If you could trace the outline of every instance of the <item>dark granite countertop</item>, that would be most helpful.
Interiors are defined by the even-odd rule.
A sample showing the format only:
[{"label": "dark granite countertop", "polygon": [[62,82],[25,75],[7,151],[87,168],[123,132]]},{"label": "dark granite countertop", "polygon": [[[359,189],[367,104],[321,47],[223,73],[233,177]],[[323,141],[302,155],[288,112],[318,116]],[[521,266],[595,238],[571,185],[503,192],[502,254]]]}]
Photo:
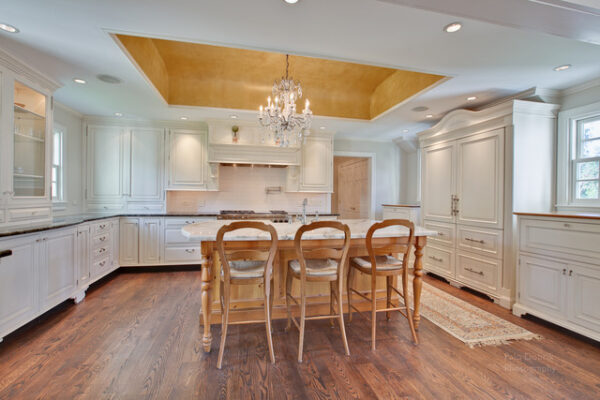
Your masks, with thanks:
[{"label": "dark granite countertop", "polygon": [[[33,233],[49,230],[58,229],[98,220],[122,217],[186,217],[190,218],[205,217],[216,217],[219,213],[158,213],[150,214],[128,213],[114,213],[110,214],[90,213],[84,213],[72,215],[55,217],[51,222],[27,224],[15,226],[4,227],[0,228],[0,238]],[[339,216],[339,214],[326,213],[328,214],[318,214],[321,216]],[[298,213],[288,213],[293,217]],[[316,214],[311,213],[306,216],[315,216]]]}]

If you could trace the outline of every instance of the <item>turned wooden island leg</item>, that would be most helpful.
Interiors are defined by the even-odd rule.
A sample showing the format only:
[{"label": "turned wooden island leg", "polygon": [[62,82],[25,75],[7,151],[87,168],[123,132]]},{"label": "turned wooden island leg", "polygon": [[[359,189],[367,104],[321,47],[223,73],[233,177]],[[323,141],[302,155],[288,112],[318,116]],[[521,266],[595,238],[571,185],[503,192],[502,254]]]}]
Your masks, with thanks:
[{"label": "turned wooden island leg", "polygon": [[413,283],[414,308],[413,317],[415,329],[419,329],[420,317],[420,302],[422,286],[422,263],[423,249],[426,243],[426,236],[418,236],[415,241],[415,253],[414,268],[413,272],[414,276]]},{"label": "turned wooden island leg", "polygon": [[202,250],[201,277],[202,281],[201,288],[201,294],[202,306],[200,318],[203,325],[203,343],[204,351],[208,353],[211,349],[212,338],[211,329],[211,316],[212,302],[211,298],[212,292],[212,259],[210,253],[203,242]]}]

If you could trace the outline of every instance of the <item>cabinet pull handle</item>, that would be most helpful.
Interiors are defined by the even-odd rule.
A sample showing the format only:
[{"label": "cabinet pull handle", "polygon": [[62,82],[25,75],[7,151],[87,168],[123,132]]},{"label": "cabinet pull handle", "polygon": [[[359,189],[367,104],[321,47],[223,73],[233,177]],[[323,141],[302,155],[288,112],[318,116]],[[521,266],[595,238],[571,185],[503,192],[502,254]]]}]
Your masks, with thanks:
[{"label": "cabinet pull handle", "polygon": [[3,250],[5,251],[0,251],[0,259],[3,258],[7,257],[12,256],[13,253],[12,250]]},{"label": "cabinet pull handle", "polygon": [[482,244],[486,243],[483,241],[485,240],[479,240],[467,237],[464,239],[467,241],[469,241]]},{"label": "cabinet pull handle", "polygon": [[438,236],[444,236],[446,235],[442,232],[438,232]]},{"label": "cabinet pull handle", "polygon": [[562,273],[562,275],[566,275],[566,270],[567,272],[566,268],[563,268]]},{"label": "cabinet pull handle", "polygon": [[482,271],[477,271],[469,267],[468,267],[466,268],[465,269],[465,270],[482,276],[484,275],[484,272]]},{"label": "cabinet pull handle", "polygon": [[102,242],[104,242],[106,240],[106,236],[104,236],[98,239]]},{"label": "cabinet pull handle", "polygon": [[562,225],[566,228],[570,228],[572,226],[570,224],[566,223]]},{"label": "cabinet pull handle", "polygon": [[185,249],[186,252],[191,254],[192,253],[196,252],[195,251],[195,249]]},{"label": "cabinet pull handle", "polygon": [[433,260],[438,262],[442,262],[443,260],[443,259],[435,257],[436,256],[429,256],[429,258]]},{"label": "cabinet pull handle", "polygon": [[572,276],[573,270],[569,270],[569,276]]},{"label": "cabinet pull handle", "polygon": [[99,263],[99,266],[103,267],[106,263],[106,261],[103,261]]},{"label": "cabinet pull handle", "polygon": [[103,224],[98,227],[101,229],[105,229],[106,225]]}]

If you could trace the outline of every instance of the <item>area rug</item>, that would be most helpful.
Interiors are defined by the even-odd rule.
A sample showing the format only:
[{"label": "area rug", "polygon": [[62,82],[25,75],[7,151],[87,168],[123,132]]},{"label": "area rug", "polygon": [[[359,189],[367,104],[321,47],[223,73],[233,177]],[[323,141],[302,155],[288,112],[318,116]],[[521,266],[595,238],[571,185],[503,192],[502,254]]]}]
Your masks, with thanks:
[{"label": "area rug", "polygon": [[[507,344],[515,340],[522,340],[541,339],[542,337],[481,309],[447,293],[433,286],[423,282],[420,312],[421,316],[427,319],[451,335],[465,343],[470,347]],[[412,300],[412,281],[408,288]]]}]

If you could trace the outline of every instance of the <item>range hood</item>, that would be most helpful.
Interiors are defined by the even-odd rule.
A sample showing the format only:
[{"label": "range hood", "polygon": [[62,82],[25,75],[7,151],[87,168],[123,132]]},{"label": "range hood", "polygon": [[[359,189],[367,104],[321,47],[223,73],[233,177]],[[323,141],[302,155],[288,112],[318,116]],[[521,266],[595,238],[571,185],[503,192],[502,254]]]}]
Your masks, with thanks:
[{"label": "range hood", "polygon": [[300,165],[300,156],[301,158],[300,148],[283,148],[276,146],[249,144],[238,144],[210,143],[208,147],[208,160],[210,163],[229,164],[275,165],[280,166]]}]

